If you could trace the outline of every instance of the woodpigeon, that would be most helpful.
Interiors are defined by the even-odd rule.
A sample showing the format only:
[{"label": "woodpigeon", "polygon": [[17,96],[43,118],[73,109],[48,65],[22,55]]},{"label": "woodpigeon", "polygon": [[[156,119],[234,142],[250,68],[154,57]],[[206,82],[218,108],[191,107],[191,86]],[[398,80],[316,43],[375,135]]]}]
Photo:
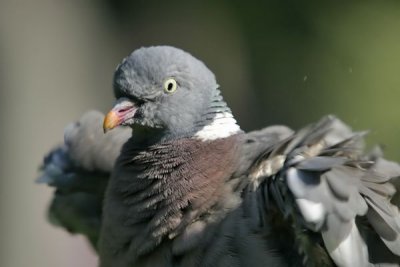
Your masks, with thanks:
[{"label": "woodpigeon", "polygon": [[334,116],[328,116],[298,131],[294,131],[284,126],[273,126],[247,133],[241,130],[222,96],[214,75],[205,64],[188,53],[174,47],[158,46],[138,49],[124,59],[115,71],[113,85],[116,103],[107,116],[93,110],[66,128],[64,144],[53,151],[45,158],[39,180],[57,188],[49,211],[51,220],[71,232],[85,235],[99,254],[101,267],[208,266],[318,266],[362,267],[367,266],[400,266],[400,215],[397,203],[393,201],[400,174],[400,165],[384,159],[379,147],[368,153],[364,153],[363,142],[364,132],[354,132],[345,124]]}]

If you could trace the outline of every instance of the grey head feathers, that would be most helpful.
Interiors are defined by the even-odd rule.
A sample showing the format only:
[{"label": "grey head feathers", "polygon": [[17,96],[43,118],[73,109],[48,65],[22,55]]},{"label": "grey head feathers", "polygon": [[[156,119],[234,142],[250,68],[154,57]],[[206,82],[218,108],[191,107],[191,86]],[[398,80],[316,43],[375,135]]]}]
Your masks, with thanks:
[{"label": "grey head feathers", "polygon": [[[138,134],[145,128],[147,136],[149,130],[154,132],[158,131],[163,138],[190,136],[195,136],[200,139],[212,139],[229,136],[240,131],[240,129],[219,92],[217,83],[214,74],[206,67],[204,63],[185,52],[179,49],[167,46],[156,46],[136,50],[122,61],[115,71],[114,80],[114,91],[116,99],[125,98],[129,99],[139,106],[133,118],[126,124],[136,129]],[[170,78],[176,81],[176,90],[171,93],[165,91],[165,84]]]}]

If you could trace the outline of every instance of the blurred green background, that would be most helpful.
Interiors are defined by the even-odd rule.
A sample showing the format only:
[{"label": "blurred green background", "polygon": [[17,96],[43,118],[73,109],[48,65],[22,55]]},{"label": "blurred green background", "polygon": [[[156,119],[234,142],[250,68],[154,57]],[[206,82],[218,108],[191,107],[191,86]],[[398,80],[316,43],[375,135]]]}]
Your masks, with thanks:
[{"label": "blurred green background", "polygon": [[96,266],[96,259],[83,239],[70,236],[63,231],[48,225],[44,213],[53,190],[33,183],[43,156],[48,150],[61,141],[65,125],[79,117],[85,110],[94,109],[105,111],[112,105],[111,79],[115,67],[122,58],[138,47],[151,45],[166,44],[183,48],[202,60],[215,72],[224,95],[243,129],[249,130],[272,124],[286,124],[296,129],[329,113],[337,115],[356,129],[371,129],[368,141],[386,145],[386,152],[389,158],[400,161],[400,1],[228,1],[163,1],[93,0],[89,1],[69,0],[0,0],[0,136],[0,267],[78,266]]}]

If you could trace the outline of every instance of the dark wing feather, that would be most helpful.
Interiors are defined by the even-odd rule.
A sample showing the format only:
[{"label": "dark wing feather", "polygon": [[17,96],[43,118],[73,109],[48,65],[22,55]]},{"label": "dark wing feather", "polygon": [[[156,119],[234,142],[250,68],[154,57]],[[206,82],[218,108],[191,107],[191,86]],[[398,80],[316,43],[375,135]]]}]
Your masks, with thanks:
[{"label": "dark wing feather", "polygon": [[[382,158],[382,153],[374,152],[367,156],[363,155],[363,138],[366,132],[353,133],[349,127],[333,116],[327,116],[317,123],[301,130],[265,151],[251,168],[249,177],[253,187],[264,186],[266,207],[274,205],[280,209],[282,214],[289,217],[287,222],[293,224],[293,229],[300,228],[304,229],[302,239],[307,239],[307,230],[320,234],[320,239],[333,260],[339,266],[359,267],[368,266],[370,262],[377,263],[377,259],[372,256],[374,248],[364,240],[369,240],[368,235],[378,235],[386,246],[386,250],[394,257],[380,257],[379,261],[383,263],[398,263],[400,254],[400,217],[398,207],[390,201],[396,192],[395,187],[391,184],[396,177],[400,176],[400,166],[396,163],[388,161]],[[314,259],[310,258],[312,248],[302,248],[297,249],[304,254],[305,261],[312,265]],[[302,245],[311,243],[306,240]],[[301,241],[298,246],[302,246]]]},{"label": "dark wing feather", "polygon": [[86,236],[95,249],[101,224],[101,214],[103,197],[106,186],[115,161],[123,144],[130,137],[130,130],[121,128],[114,130],[107,135],[103,135],[102,124],[104,116],[100,112],[92,111],[86,113],[76,122],[68,126],[65,131],[65,140],[64,144],[56,148],[47,155],[41,168],[42,174],[37,180],[38,183],[44,183],[56,188],[49,210],[49,219],[54,224],[63,227],[71,233],[78,233]]}]

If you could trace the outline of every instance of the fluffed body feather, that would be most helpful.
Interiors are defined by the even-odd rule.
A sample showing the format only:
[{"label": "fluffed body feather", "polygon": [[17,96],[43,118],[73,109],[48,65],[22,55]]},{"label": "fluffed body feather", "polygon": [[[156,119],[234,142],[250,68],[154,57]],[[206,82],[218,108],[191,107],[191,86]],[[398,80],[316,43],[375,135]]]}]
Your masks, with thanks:
[{"label": "fluffed body feather", "polygon": [[[183,51],[169,47],[140,48],[122,62],[115,72],[114,87],[116,97],[135,110],[134,117],[124,118],[125,124],[133,128],[117,130],[105,136],[101,135],[101,121],[104,116],[94,112],[88,113],[77,123],[67,128],[65,144],[54,151],[45,159],[42,176],[39,180],[57,188],[50,213],[55,222],[71,232],[84,234],[98,250],[102,267],[191,266],[338,266],[347,267],[382,266],[400,266],[399,164],[384,159],[379,148],[365,154],[363,144],[364,132],[354,132],[336,117],[329,116],[312,125],[295,132],[284,126],[274,126],[248,133],[241,131],[218,89],[214,76],[202,63]],[[162,93],[160,81],[172,77],[180,87],[175,94]],[[115,110],[126,114],[126,107],[117,106]]]}]

